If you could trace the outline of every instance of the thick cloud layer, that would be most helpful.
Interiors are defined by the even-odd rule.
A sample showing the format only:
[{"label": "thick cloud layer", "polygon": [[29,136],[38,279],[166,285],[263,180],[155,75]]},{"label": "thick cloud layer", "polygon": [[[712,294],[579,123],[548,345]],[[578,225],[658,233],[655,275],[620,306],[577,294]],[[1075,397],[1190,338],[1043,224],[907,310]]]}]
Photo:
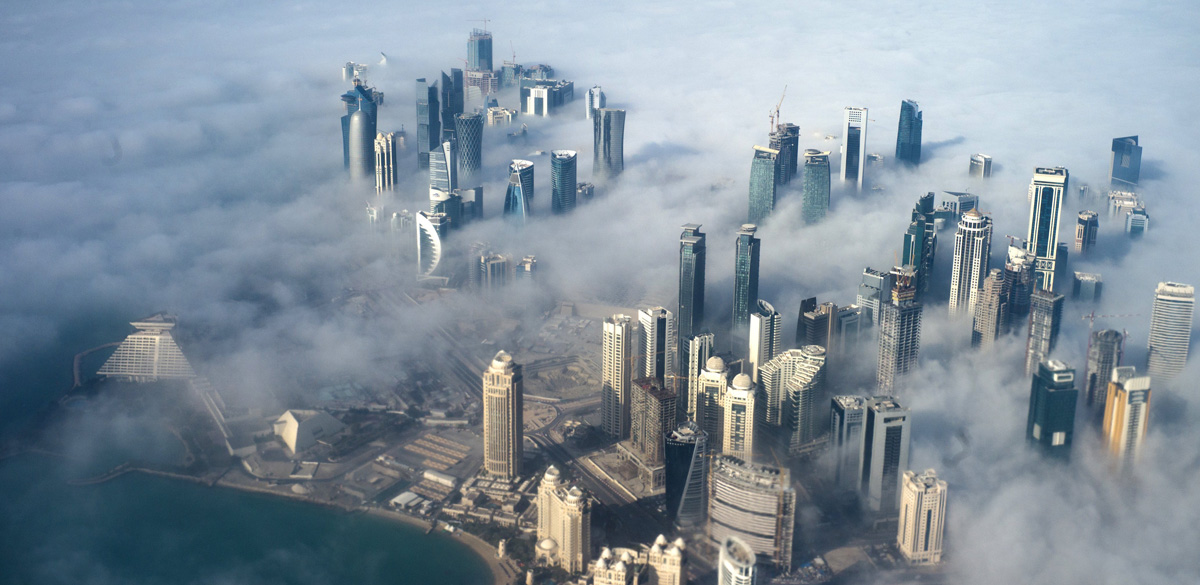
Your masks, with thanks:
[{"label": "thick cloud layer", "polygon": [[[1025,235],[1027,182],[1036,166],[1066,166],[1073,182],[1104,189],[1111,137],[1138,134],[1145,149],[1142,186],[1153,224],[1143,240],[1129,244],[1100,202],[1067,197],[1061,231],[1067,239],[1077,209],[1101,211],[1101,253],[1071,268],[1104,274],[1104,300],[1095,306],[1068,305],[1059,354],[1082,371],[1087,328],[1081,313],[1140,315],[1096,324],[1130,330],[1130,364],[1142,361],[1154,285],[1161,280],[1200,281],[1200,232],[1192,228],[1199,123],[1184,108],[1200,79],[1195,6],[1159,5],[1149,10],[1122,2],[1060,2],[983,3],[918,8],[881,3],[851,8],[840,2],[759,5],[713,2],[670,7],[542,3],[520,7],[370,4],[263,7],[234,3],[176,6],[63,4],[10,6],[0,24],[0,231],[1,366],[15,380],[4,410],[29,409],[58,395],[25,375],[31,355],[65,365],[70,353],[122,334],[122,321],[167,308],[198,329],[197,350],[247,396],[270,397],[294,391],[298,380],[337,378],[394,367],[400,358],[425,355],[430,327],[445,315],[485,310],[474,301],[458,298],[368,322],[329,303],[347,288],[370,289],[408,282],[412,270],[390,263],[391,246],[365,230],[362,207],[371,190],[347,184],[340,164],[341,66],[346,59],[372,63],[367,79],[387,94],[379,129],[405,128],[415,141],[413,79],[461,65],[471,18],[491,18],[497,64],[515,48],[520,63],[549,63],[582,94],[593,83],[604,86],[611,107],[627,108],[625,175],[570,217],[549,217],[549,158],[536,156],[539,218],[518,234],[493,219],[458,236],[520,255],[538,254],[548,288],[566,298],[673,305],[679,224],[703,223],[709,236],[709,313],[721,317],[730,306],[734,231],[745,217],[751,146],[766,142],[767,115],[787,85],[782,119],[800,125],[802,147],[837,151],[844,105],[869,106],[868,150],[890,159],[868,177],[884,190],[835,194],[829,220],[800,228],[797,192],[784,192],[772,221],[763,227],[762,295],[793,321],[802,297],[851,303],[862,268],[892,265],[913,203],[922,192],[972,188],[997,224],[992,256],[1001,257],[1005,234]],[[944,304],[927,307],[922,364],[903,396],[915,411],[913,468],[936,467],[951,484],[951,568],[976,583],[1091,581],[1172,583],[1197,580],[1196,537],[1200,506],[1186,488],[1199,482],[1196,365],[1172,388],[1158,386],[1145,459],[1134,478],[1120,481],[1107,472],[1088,433],[1080,433],[1072,467],[1046,467],[1024,452],[1021,439],[1029,384],[1019,373],[1023,340],[1014,337],[989,356],[963,351],[970,323],[948,321]],[[580,150],[580,181],[590,176],[591,132],[578,100],[556,119],[531,119],[528,143],[508,143],[502,129],[486,129],[487,214],[498,215],[507,160],[558,147]],[[915,98],[925,111],[924,162],[916,172],[890,166],[900,102]],[[995,157],[993,178],[975,185],[966,178],[967,156],[978,151]],[[424,209],[422,180],[412,160],[401,207]],[[969,455],[951,467],[942,462],[963,449],[952,437],[965,427],[970,437]],[[952,232],[946,231],[939,252],[948,259]],[[390,57],[386,68],[375,65],[380,50]]]}]

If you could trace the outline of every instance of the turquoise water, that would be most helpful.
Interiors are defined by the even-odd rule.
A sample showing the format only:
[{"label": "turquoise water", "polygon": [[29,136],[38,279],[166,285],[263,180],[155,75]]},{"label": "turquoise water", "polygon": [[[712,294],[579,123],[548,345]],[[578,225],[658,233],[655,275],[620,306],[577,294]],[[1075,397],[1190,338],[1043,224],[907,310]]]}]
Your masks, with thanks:
[{"label": "turquoise water", "polygon": [[64,482],[73,475],[60,460],[24,454],[0,463],[0,584],[282,584],[407,584],[488,585],[491,577],[486,564],[463,545],[439,534],[425,535],[422,530],[373,517],[348,514],[300,502],[138,474],[127,474],[105,484],[74,487]]}]

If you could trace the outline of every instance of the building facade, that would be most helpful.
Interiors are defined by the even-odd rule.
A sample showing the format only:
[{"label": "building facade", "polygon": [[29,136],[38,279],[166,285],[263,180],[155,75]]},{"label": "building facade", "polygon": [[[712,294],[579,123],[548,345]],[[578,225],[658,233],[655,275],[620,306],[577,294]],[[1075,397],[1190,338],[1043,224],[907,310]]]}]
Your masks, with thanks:
[{"label": "building facade", "polygon": [[754,235],[758,227],[753,224],[743,224],[737,235],[735,246],[735,270],[732,326],[734,337],[746,339],[748,335],[749,321],[750,314],[758,300],[759,266],[759,258],[761,241]]},{"label": "building facade", "polygon": [[711,460],[708,536],[712,545],[719,546],[731,537],[740,539],[761,563],[769,563],[786,572],[791,566],[795,517],[796,493],[790,482],[790,472],[785,468],[750,464],[735,457],[720,455]]},{"label": "building facade", "polygon": [[698,378],[698,383],[694,392],[695,413],[693,419],[707,435],[712,449],[716,450],[723,448],[724,416],[724,403],[729,381],[729,371],[723,359],[715,355],[709,358]]},{"label": "building facade", "polygon": [[921,319],[923,305],[913,299],[915,295],[914,276],[911,270],[901,269],[893,272],[892,301],[881,305],[878,335],[877,388],[882,393],[890,392],[895,386],[897,379],[915,366],[919,355],[920,345]]},{"label": "building facade", "polygon": [[1026,249],[1035,256],[1035,275],[1038,288],[1051,291],[1055,290],[1055,276],[1058,272],[1058,234],[1060,215],[1063,195],[1068,188],[1069,176],[1067,169],[1060,167],[1054,168],[1037,168],[1029,189],[1030,199],[1030,209],[1026,243]]},{"label": "building facade", "polygon": [[1194,286],[1173,282],[1160,282],[1155,291],[1148,343],[1149,349],[1148,356],[1147,375],[1163,380],[1170,380],[1176,378],[1187,363],[1189,350],[1194,308]]},{"label": "building facade", "polygon": [[779,123],[769,136],[769,148],[779,151],[779,174],[777,180],[777,185],[786,185],[797,175],[799,154],[799,127],[790,123]]},{"label": "building facade", "polygon": [[638,324],[628,316],[616,313],[603,322],[601,394],[602,429],[608,436],[622,441],[630,436],[630,396],[632,383],[639,368],[638,357]]},{"label": "building facade", "polygon": [[910,424],[910,411],[891,396],[877,396],[866,400],[862,447],[859,459],[859,484],[858,489],[862,504],[867,511],[882,516],[887,516],[896,513],[902,472],[909,464]]},{"label": "building facade", "polygon": [[939,479],[933,469],[928,469],[919,475],[912,471],[905,471],[902,480],[901,504],[897,537],[897,546],[905,560],[911,564],[937,564],[941,562],[947,498],[947,483]]},{"label": "building facade", "polygon": [[1083,397],[1085,404],[1091,412],[1103,412],[1106,398],[1108,384],[1112,377],[1113,370],[1120,365],[1123,356],[1125,335],[1119,331],[1107,329],[1091,333],[1087,357],[1087,368],[1083,386]]},{"label": "building facade", "polygon": [[499,351],[484,373],[482,383],[482,402],[484,449],[484,469],[490,477],[512,481],[520,476],[523,454],[523,378],[521,365],[515,363],[507,352]]},{"label": "building facade", "polygon": [[526,160],[514,159],[509,168],[510,175],[504,203],[504,215],[506,219],[517,225],[524,225],[528,220],[531,214],[531,207],[534,194],[534,163]]},{"label": "building facade", "polygon": [[754,459],[754,454],[756,431],[756,394],[753,382],[748,375],[743,373],[736,375],[723,397],[722,453],[751,463]]},{"label": "building facade", "polygon": [[1026,375],[1032,375],[1040,363],[1050,358],[1052,353],[1055,348],[1062,320],[1062,315],[1065,297],[1045,290],[1036,290],[1031,297],[1031,307],[1027,345],[1025,369]]},{"label": "building facade", "polygon": [[780,173],[779,151],[755,145],[754,149],[749,184],[749,200],[748,223],[759,224],[764,223],[774,210],[776,200],[777,180]]},{"label": "building facade", "polygon": [[1138,376],[1133,366],[1121,366],[1114,369],[1108,387],[1102,424],[1103,440],[1107,451],[1114,465],[1120,470],[1129,470],[1136,464],[1148,426],[1148,418],[1151,395],[1151,376]]},{"label": "building facade", "polygon": [[802,214],[805,223],[811,225],[819,222],[824,219],[830,206],[831,179],[829,153],[813,149],[806,149],[804,155],[804,170],[802,196]]},{"label": "building facade", "polygon": [[1026,434],[1026,440],[1044,455],[1065,461],[1070,458],[1078,391],[1075,387],[1075,371],[1063,362],[1051,359],[1040,363],[1032,380]]},{"label": "building facade", "polygon": [[991,269],[990,274],[984,279],[982,287],[979,292],[973,319],[972,346],[986,351],[991,349],[995,341],[1003,331],[1008,318],[1008,306],[1007,299],[1004,294],[1005,284],[1005,275],[1002,269]]},{"label": "building facade", "polygon": [[665,476],[665,503],[668,517],[678,527],[694,527],[702,525],[707,511],[708,471],[709,447],[707,434],[693,421],[686,421],[666,435],[664,442]]},{"label": "building facade", "polygon": [[864,427],[867,398],[847,394],[832,397],[830,420],[830,478],[839,490],[857,491],[860,481],[860,460],[863,450]]},{"label": "building facade", "polygon": [[674,387],[676,372],[674,361],[677,352],[675,346],[676,339],[674,315],[661,306],[638,310],[638,320],[641,331],[642,377],[657,379],[659,384]]},{"label": "building facade", "polygon": [[[693,362],[686,353],[690,347],[690,340],[699,333],[704,316],[704,301],[706,248],[705,235],[700,231],[701,224],[685,224],[680,238],[679,251],[679,278],[677,312],[678,347],[681,351],[678,364],[689,364]],[[688,408],[691,413],[692,407],[690,402]],[[705,361],[697,361],[702,365]]]},{"label": "building facade", "polygon": [[381,195],[394,192],[398,174],[398,170],[396,158],[398,146],[398,135],[394,132],[377,133],[374,143],[374,153],[375,157],[374,166],[376,182],[376,194]]},{"label": "building facade", "polygon": [[735,536],[729,536],[720,545],[718,556],[718,585],[758,585],[759,581],[756,555],[753,550],[746,542]]},{"label": "building facade", "polygon": [[916,166],[920,164],[923,117],[923,113],[915,101],[906,99],[902,101],[898,127],[896,150],[896,160],[909,165]]},{"label": "building facade", "polygon": [[1099,227],[1098,217],[1098,213],[1094,211],[1086,210],[1078,213],[1075,236],[1075,244],[1074,248],[1075,252],[1085,255],[1095,246]]},{"label": "building facade", "polygon": [[985,178],[990,177],[991,173],[992,159],[989,155],[981,154],[973,154],[970,159],[969,176],[975,178]]},{"label": "building facade", "polygon": [[537,543],[535,553],[540,562],[560,567],[570,573],[581,573],[587,568],[591,552],[591,497],[579,487],[568,484],[553,464],[546,471],[538,487],[537,499],[538,517]]},{"label": "building facade", "polygon": [[577,171],[577,152],[572,150],[553,150],[551,154],[551,186],[552,190],[551,208],[553,213],[558,214],[568,213],[574,209],[576,205]]},{"label": "building facade", "polygon": [[626,115],[625,110],[619,109],[601,108],[596,111],[593,118],[594,144],[593,180],[601,182],[615,180],[623,171],[624,166],[623,157],[623,137]]},{"label": "building facade", "polygon": [[664,388],[655,378],[641,378],[632,382],[631,405],[631,428],[630,439],[632,448],[638,453],[643,464],[647,466],[663,465],[664,460],[664,437],[676,428],[676,394],[668,388]]},{"label": "building facade", "polygon": [[756,383],[760,382],[759,370],[782,349],[782,317],[771,304],[763,300],[758,300],[754,311],[750,314],[748,360],[750,364],[751,378]]},{"label": "building facade", "polygon": [[1116,138],[1112,140],[1112,153],[1110,161],[1110,188],[1120,190],[1134,190],[1138,184],[1140,176],[1140,166],[1142,150],[1138,143],[1138,135]]},{"label": "building facade", "polygon": [[868,112],[867,108],[846,107],[844,111],[843,130],[843,141],[841,149],[842,159],[840,177],[843,182],[850,181],[855,191],[860,191],[863,187],[866,162],[866,147]]},{"label": "building facade", "polygon": [[709,360],[715,353],[715,334],[706,332],[694,336],[688,341],[685,355],[687,360],[686,367],[686,386],[681,396],[686,396],[685,404],[681,406],[688,420],[697,421],[696,404],[699,387],[699,377]]},{"label": "building facade", "polygon": [[955,240],[949,303],[950,316],[964,315],[973,316],[978,299],[979,290],[988,274],[990,266],[990,249],[992,230],[991,219],[983,215],[976,209],[972,209],[962,214]]}]

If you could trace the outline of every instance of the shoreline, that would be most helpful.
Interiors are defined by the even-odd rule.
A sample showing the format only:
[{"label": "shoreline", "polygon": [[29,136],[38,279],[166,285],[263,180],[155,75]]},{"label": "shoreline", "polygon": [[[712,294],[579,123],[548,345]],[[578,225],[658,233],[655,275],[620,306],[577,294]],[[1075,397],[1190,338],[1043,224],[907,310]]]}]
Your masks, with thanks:
[{"label": "shoreline", "polygon": [[[214,488],[226,488],[248,493],[265,494],[339,511],[347,514],[362,513],[423,530],[429,530],[429,521],[379,507],[364,505],[348,507],[329,502],[320,501],[305,495],[236,482],[226,478],[229,471],[234,470],[237,465],[225,470],[213,481],[201,477],[148,468],[125,462],[98,476],[67,481],[71,486],[84,487],[104,483],[130,473],[136,473],[175,480],[187,481]],[[486,565],[491,575],[491,585],[509,585],[521,572],[507,559],[496,559],[496,548],[477,536],[460,530],[450,533],[442,532],[471,552]],[[38,449],[27,449],[5,454],[4,460],[22,455],[59,456],[55,453]],[[427,532],[421,536],[429,536]]]}]

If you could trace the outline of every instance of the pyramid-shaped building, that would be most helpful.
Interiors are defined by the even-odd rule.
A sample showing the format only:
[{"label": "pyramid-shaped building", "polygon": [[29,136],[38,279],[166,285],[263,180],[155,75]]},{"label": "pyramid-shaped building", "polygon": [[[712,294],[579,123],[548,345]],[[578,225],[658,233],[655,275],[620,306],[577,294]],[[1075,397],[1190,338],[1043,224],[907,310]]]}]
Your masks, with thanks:
[{"label": "pyramid-shaped building", "polygon": [[175,316],[160,313],[130,324],[138,330],[126,338],[98,371],[98,375],[138,382],[149,382],[164,379],[185,379],[195,377],[195,373],[169,331],[176,326]]}]

